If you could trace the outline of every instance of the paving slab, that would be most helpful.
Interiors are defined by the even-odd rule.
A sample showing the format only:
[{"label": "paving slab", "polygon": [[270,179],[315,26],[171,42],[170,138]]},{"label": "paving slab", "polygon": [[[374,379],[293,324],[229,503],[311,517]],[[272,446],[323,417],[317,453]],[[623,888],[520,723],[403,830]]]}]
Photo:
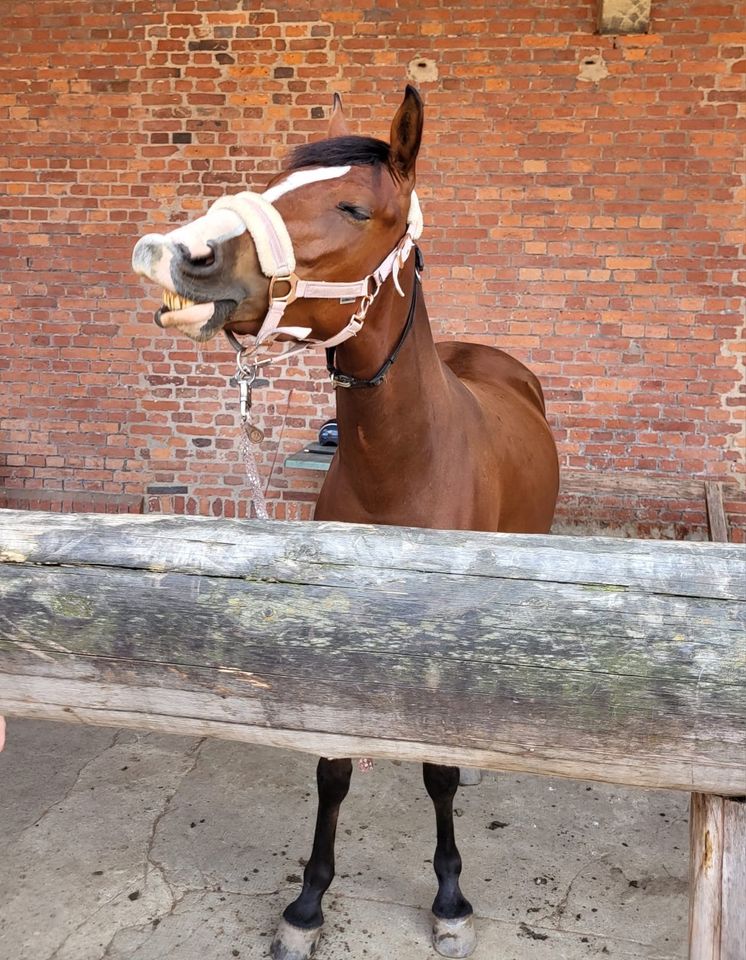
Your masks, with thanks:
[{"label": "paving slab", "polygon": [[[0,960],[264,960],[282,907],[296,896],[316,817],[314,757],[235,743],[15,720],[8,722],[8,746],[0,759]],[[464,863],[462,886],[476,910],[479,941],[473,960],[585,960],[599,956],[632,960],[682,960],[686,957],[688,797],[681,793],[622,789],[607,785],[503,774],[486,774],[481,785],[460,789],[456,800],[458,841]],[[316,960],[435,960],[429,940],[429,906],[436,890],[433,872],[434,820],[418,766],[377,761],[371,774],[357,774],[340,818],[336,879],[325,901],[326,926]]]}]

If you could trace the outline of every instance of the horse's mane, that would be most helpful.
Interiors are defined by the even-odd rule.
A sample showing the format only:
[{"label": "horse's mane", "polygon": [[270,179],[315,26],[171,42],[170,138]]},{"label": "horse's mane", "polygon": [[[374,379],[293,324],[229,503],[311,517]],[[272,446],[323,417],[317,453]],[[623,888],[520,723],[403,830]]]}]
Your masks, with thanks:
[{"label": "horse's mane", "polygon": [[358,136],[344,136],[314,142],[297,147],[290,156],[286,170],[292,171],[308,167],[319,166],[323,167],[353,165],[382,165],[390,169],[390,148],[386,142],[372,137]]}]

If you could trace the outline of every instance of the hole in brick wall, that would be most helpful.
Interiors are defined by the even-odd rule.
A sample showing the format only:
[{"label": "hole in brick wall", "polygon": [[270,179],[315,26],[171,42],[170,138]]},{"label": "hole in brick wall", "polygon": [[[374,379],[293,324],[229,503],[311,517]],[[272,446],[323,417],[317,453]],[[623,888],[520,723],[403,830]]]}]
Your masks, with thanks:
[{"label": "hole in brick wall", "polygon": [[598,55],[592,55],[583,57],[579,66],[578,80],[591,83],[597,83],[606,78],[610,74],[603,58],[600,54]]},{"label": "hole in brick wall", "polygon": [[407,78],[415,83],[435,82],[438,78],[438,68],[435,60],[423,57],[418,57],[410,61],[407,68]]}]

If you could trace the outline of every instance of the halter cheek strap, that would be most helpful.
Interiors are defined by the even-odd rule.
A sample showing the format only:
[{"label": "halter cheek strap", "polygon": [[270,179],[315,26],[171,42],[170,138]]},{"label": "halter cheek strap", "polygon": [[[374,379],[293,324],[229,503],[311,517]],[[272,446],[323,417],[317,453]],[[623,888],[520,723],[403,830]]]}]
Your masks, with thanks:
[{"label": "halter cheek strap", "polygon": [[[229,210],[238,217],[252,237],[262,271],[270,279],[269,308],[250,348],[240,348],[254,356],[261,346],[280,335],[290,336],[301,343],[291,344],[281,356],[297,353],[313,343],[328,349],[335,347],[359,332],[363,325],[367,312],[384,282],[392,275],[398,294],[404,295],[398,280],[399,273],[410,255],[423,228],[421,209],[415,192],[411,194],[407,231],[397,245],[373,272],[359,281],[349,282],[314,281],[298,277],[295,271],[295,257],[292,242],[282,217],[270,201],[287,192],[282,183],[262,195],[248,191],[219,198],[208,211]],[[358,308],[340,332],[324,341],[308,340],[313,329],[306,327],[280,326],[287,305],[301,298],[337,299],[342,303],[360,301]],[[315,170],[314,179],[328,179],[344,175],[350,167]],[[262,360],[251,360],[251,366],[257,366],[279,359],[275,356]],[[238,341],[230,334],[234,347]]]}]

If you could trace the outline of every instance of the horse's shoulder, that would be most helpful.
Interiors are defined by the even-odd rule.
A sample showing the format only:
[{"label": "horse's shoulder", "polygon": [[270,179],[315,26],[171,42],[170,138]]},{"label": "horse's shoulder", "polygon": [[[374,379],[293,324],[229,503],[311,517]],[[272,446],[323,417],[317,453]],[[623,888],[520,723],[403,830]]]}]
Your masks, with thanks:
[{"label": "horse's shoulder", "polygon": [[545,407],[542,389],[538,378],[523,364],[509,354],[497,348],[484,344],[455,341],[444,341],[437,343],[436,348],[440,358],[461,381],[475,384],[508,386],[540,407],[543,413]]}]

